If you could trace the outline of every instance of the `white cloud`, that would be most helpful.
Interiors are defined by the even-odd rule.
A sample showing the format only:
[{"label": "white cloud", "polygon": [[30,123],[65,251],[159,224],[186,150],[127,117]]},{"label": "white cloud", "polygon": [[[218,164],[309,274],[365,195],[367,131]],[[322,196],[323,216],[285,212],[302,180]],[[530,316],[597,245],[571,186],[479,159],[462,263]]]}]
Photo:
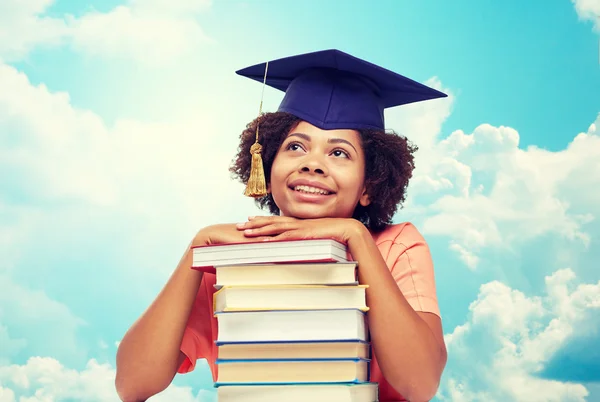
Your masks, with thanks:
[{"label": "white cloud", "polygon": [[211,0],[179,0],[175,1],[155,0],[148,1],[132,0],[107,12],[87,11],[80,16],[66,15],[59,17],[49,17],[44,14],[54,2],[53,0],[5,0],[0,5],[0,59],[17,60],[24,58],[33,48],[45,46],[57,46],[71,44],[75,49],[94,56],[125,58],[133,58],[139,61],[155,64],[173,63],[177,58],[196,50],[201,46],[213,42],[202,30],[196,19],[199,13],[208,9],[211,4]]},{"label": "white cloud", "polygon": [[588,20],[593,22],[596,30],[600,31],[600,0],[571,0],[575,7],[577,13],[579,17],[583,20]]},{"label": "white cloud", "polygon": [[[429,105],[430,109],[417,111],[418,116],[405,115],[403,134],[421,141],[416,157],[416,168],[408,193],[406,208],[413,217],[420,216],[422,220],[420,228],[427,235],[440,235],[449,237],[449,246],[468,267],[475,269],[480,261],[479,254],[484,247],[493,247],[508,250],[522,242],[552,232],[565,239],[587,245],[591,242],[588,224],[596,219],[600,213],[600,139],[596,130],[600,119],[589,126],[588,132],[577,134],[564,151],[552,152],[532,146],[526,149],[519,148],[519,133],[510,127],[496,127],[482,123],[470,135],[459,130],[438,141],[440,128],[451,107],[451,100]],[[421,116],[428,116],[431,122],[428,126]]]},{"label": "white cloud", "polygon": [[1,386],[0,387],[0,402],[14,402],[16,401],[14,393],[11,389],[5,388]]},{"label": "white cloud", "polygon": [[448,246],[467,267],[474,270],[482,263],[481,253],[487,248],[512,252],[524,242],[548,234],[587,246],[591,240],[592,224],[600,215],[600,131],[600,112],[587,131],[577,134],[564,150],[553,152],[533,146],[523,149],[519,147],[520,135],[514,128],[503,126],[497,127],[484,123],[475,128],[471,134],[458,129],[443,139],[441,133],[442,125],[450,114],[456,96],[435,77],[426,82],[433,87],[448,94],[446,98],[404,106],[386,112],[386,125],[396,129],[419,147],[415,157],[415,170],[409,186],[403,216],[414,221],[425,235],[448,237]]},{"label": "white cloud", "polygon": [[153,64],[171,63],[175,58],[198,50],[200,46],[212,42],[194,18],[196,13],[208,6],[206,1],[181,0],[174,2],[167,2],[163,0],[154,0],[149,2],[139,1],[132,1],[126,6],[119,6],[107,13],[93,12],[88,13],[79,18],[69,18],[68,23],[71,30],[72,42],[76,49],[91,55],[125,58],[131,58]]},{"label": "white cloud", "polygon": [[449,248],[458,254],[459,257],[468,268],[475,269],[479,262],[479,258],[475,254],[471,252],[461,245],[457,243],[451,242],[451,243]]},{"label": "white cloud", "polygon": [[598,311],[600,307],[600,284],[576,284],[573,270],[563,269],[545,278],[546,292],[544,296],[528,296],[499,282],[495,281],[482,285],[477,300],[470,305],[468,320],[445,337],[449,353],[449,361],[438,396],[441,400],[463,402],[483,400],[534,400],[542,402],[584,401],[589,392],[584,385],[544,379],[538,375],[557,350],[577,334],[587,333],[589,325],[600,327]]},{"label": "white cloud", "polygon": [[[87,357],[90,348],[102,349],[97,338],[84,343],[78,332],[85,323],[64,304],[52,299],[63,295],[26,287],[28,277],[40,286],[39,277],[49,277],[48,281],[57,284],[71,296],[82,291],[76,286],[90,286],[73,264],[96,264],[101,271],[88,274],[109,282],[113,294],[140,298],[135,286],[148,292],[148,283],[173,269],[181,253],[195,231],[212,223],[236,220],[257,212],[252,200],[242,196],[243,187],[229,179],[228,164],[235,151],[236,135],[227,136],[228,124],[215,124],[222,116],[197,114],[194,120],[183,120],[177,123],[144,123],[132,120],[119,120],[110,128],[92,111],[74,109],[67,94],[49,91],[44,85],[34,86],[16,69],[0,63],[0,171],[11,173],[0,176],[0,292],[0,344],[9,346],[0,350],[0,361],[5,362],[21,356],[25,346],[28,354],[55,357],[70,365]],[[91,262],[85,251],[94,249],[99,243],[107,253],[101,253]],[[92,307],[79,305],[79,311],[89,312]],[[81,297],[81,304],[90,303],[87,298]],[[160,250],[156,250],[157,241],[162,243]]]},{"label": "white cloud", "polygon": [[67,306],[49,298],[44,291],[35,291],[17,284],[6,275],[0,273],[0,341],[2,345],[0,349],[0,361],[10,360],[25,348],[28,354],[44,354],[49,353],[62,359],[77,359],[82,357],[84,352],[77,339],[77,331],[85,322],[74,315]]},{"label": "white cloud", "polygon": [[[106,155],[108,142],[107,132],[101,120],[92,113],[85,111],[76,111],[71,108],[68,93],[51,93],[43,84],[37,87],[32,86],[25,75],[6,65],[0,64],[0,126],[3,134],[0,138],[3,145],[0,151],[0,164],[5,169],[12,172],[12,176],[1,179],[5,183],[4,191],[9,193],[18,186],[21,194],[35,198],[43,194],[53,199],[85,199],[94,203],[103,204],[114,202],[115,190],[106,177],[106,159],[96,158],[95,155]],[[16,176],[29,172],[24,180],[14,180]]]},{"label": "white cloud", "polygon": [[[0,176],[0,241],[0,276],[0,311],[6,311],[0,319],[0,339],[10,341],[10,350],[3,349],[1,360],[12,359],[26,341],[28,353],[55,357],[70,364],[86,356],[84,347],[78,347],[76,332],[83,323],[65,305],[54,300],[47,293],[22,286],[30,278],[52,275],[48,281],[69,286],[88,285],[80,273],[73,273],[73,261],[97,263],[84,254],[95,244],[109,245],[119,241],[108,253],[100,253],[102,274],[91,273],[110,284],[112,293],[124,289],[122,296],[138,297],[135,286],[148,291],[148,283],[172,270],[195,231],[212,223],[238,220],[257,212],[252,200],[242,195],[243,186],[230,180],[228,165],[235,152],[236,136],[226,134],[240,130],[215,121],[226,121],[218,114],[196,114],[192,120],[148,124],[133,120],[119,120],[111,127],[91,111],[74,109],[67,93],[50,92],[44,85],[34,86],[17,69],[0,63],[0,171],[11,173]],[[27,270],[18,272],[19,281],[14,280],[15,268],[23,269],[25,259]],[[98,348],[98,338],[85,345]],[[32,250],[40,256],[32,259]],[[72,265],[63,263],[67,257]]]},{"label": "white cloud", "polygon": [[212,2],[211,0],[130,0],[129,3],[132,7],[141,12],[156,13],[162,13],[180,15],[185,15],[196,14],[200,12],[205,11],[211,6]]},{"label": "white cloud", "polygon": [[[115,370],[108,364],[101,364],[92,358],[83,370],[79,371],[67,368],[55,359],[46,357],[32,357],[23,365],[15,365],[0,367],[0,381],[4,388],[0,387],[0,402],[13,402],[18,397],[20,402],[64,402],[76,400],[82,402],[113,402],[119,400],[114,386]],[[205,402],[214,401],[214,391],[201,390],[197,395],[193,395],[191,388],[170,385],[167,389],[149,400],[155,402],[179,401],[184,402]]]},{"label": "white cloud", "polygon": [[432,77],[423,83],[448,95],[447,97],[404,105],[396,108],[390,109],[385,111],[386,126],[391,127],[400,134],[406,136],[422,150],[421,155],[430,151],[433,146],[437,141],[441,131],[441,126],[446,119],[450,116],[455,97],[454,93],[448,88],[444,88],[438,77]]},{"label": "white cloud", "polygon": [[[228,166],[235,148],[229,148],[230,140],[221,140],[227,136],[218,134],[228,128],[215,123],[219,116],[198,115],[194,121],[148,124],[132,120],[119,120],[111,129],[96,115],[90,111],[73,109],[67,94],[50,92],[44,85],[32,86],[25,75],[8,66],[0,64],[0,142],[0,168],[12,174],[2,177],[4,203],[10,203],[10,197],[19,194],[35,205],[49,206],[62,203],[120,209],[135,216],[154,217],[158,207],[164,207],[162,214],[194,222],[226,218],[231,210],[222,204],[222,200],[230,197],[238,199],[243,189],[229,178]],[[213,135],[201,135],[207,131]],[[220,197],[214,197],[217,190]]]},{"label": "white cloud", "polygon": [[19,59],[25,56],[35,46],[53,46],[62,44],[68,30],[64,20],[42,16],[44,12],[55,0],[2,0],[0,4],[0,59]]}]

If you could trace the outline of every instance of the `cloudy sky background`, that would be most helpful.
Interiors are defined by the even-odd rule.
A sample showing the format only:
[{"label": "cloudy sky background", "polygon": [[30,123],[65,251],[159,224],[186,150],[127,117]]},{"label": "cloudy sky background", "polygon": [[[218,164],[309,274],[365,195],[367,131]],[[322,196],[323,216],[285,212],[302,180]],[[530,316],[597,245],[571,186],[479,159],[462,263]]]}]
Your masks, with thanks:
[{"label": "cloudy sky background", "polygon": [[[420,149],[407,203],[394,220],[414,222],[432,247],[449,360],[436,401],[600,401],[600,53],[600,0],[555,0],[543,2],[440,2],[380,1],[375,5],[358,0],[341,2],[166,0],[1,0],[0,5],[0,402],[117,401],[113,385],[116,347],[124,332],[158,293],[197,229],[218,222],[236,222],[258,212],[251,199],[242,196],[243,186],[230,180],[227,168],[236,150],[238,134],[257,115],[261,85],[233,74],[236,69],[274,58],[335,47],[448,92],[450,97],[386,111],[387,126],[409,137]],[[213,401],[214,392],[207,367],[200,363],[195,373],[177,377],[172,386],[152,401]],[[266,89],[264,110],[274,111],[283,94]]]}]

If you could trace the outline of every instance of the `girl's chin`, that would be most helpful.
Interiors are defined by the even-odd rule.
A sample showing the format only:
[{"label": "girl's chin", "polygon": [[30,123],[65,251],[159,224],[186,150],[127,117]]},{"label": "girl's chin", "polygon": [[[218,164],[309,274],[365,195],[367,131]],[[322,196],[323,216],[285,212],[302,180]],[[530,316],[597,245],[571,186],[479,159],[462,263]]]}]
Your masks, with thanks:
[{"label": "girl's chin", "polygon": [[281,216],[285,216],[292,217],[298,219],[309,219],[328,218],[337,217],[337,214],[333,214],[329,211],[324,210],[326,209],[316,208],[313,204],[307,208],[296,208],[283,212],[281,212]]}]

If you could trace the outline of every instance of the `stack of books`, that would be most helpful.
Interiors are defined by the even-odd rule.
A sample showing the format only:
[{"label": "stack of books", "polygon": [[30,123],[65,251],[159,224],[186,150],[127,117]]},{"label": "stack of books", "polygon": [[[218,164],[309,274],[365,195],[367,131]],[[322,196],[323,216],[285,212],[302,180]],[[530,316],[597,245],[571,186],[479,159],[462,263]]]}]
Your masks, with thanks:
[{"label": "stack of books", "polygon": [[348,260],[346,246],[332,239],[280,241],[194,247],[192,268],[216,274],[216,291],[214,295],[214,312],[218,322],[217,395],[219,402],[321,402],[376,402],[378,398],[378,384],[369,382],[370,356],[369,332],[366,316],[366,286],[357,282],[357,262]]}]

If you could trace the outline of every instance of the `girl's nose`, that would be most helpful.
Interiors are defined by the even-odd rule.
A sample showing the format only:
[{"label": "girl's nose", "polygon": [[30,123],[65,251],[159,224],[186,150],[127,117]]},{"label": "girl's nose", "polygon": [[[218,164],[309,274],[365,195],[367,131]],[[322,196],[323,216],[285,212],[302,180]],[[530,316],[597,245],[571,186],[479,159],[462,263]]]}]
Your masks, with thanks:
[{"label": "girl's nose", "polygon": [[312,173],[324,175],[327,173],[327,170],[324,163],[317,157],[308,157],[302,162],[300,170],[303,172],[308,173]]}]

